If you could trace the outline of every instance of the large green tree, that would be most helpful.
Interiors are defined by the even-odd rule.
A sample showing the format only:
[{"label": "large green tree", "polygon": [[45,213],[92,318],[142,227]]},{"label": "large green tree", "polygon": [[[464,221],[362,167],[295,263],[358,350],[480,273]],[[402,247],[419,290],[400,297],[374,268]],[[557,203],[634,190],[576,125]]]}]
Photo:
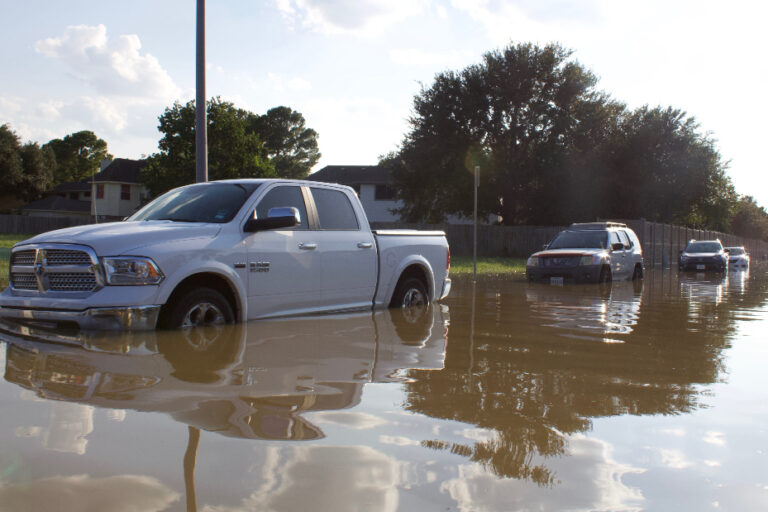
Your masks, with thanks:
[{"label": "large green tree", "polygon": [[22,145],[18,136],[12,131],[8,125],[1,125],[0,130],[0,180],[3,184],[3,192],[8,193],[27,201],[31,201],[39,198],[52,188],[54,171],[56,164],[55,156],[49,148],[41,148],[36,142],[29,142]]},{"label": "large green tree", "polygon": [[759,206],[752,196],[742,196],[736,205],[734,214],[731,220],[731,231],[733,234],[753,239],[758,239],[768,241],[768,213],[763,207]]},{"label": "large green tree", "polygon": [[[316,151],[316,132],[306,128],[302,115],[286,107],[280,107],[263,116],[236,107],[233,103],[214,98],[207,103],[208,175],[210,180],[248,177],[257,178],[285,177],[290,178],[306,176],[319,155]],[[150,163],[143,172],[142,178],[152,194],[156,195],[174,187],[195,182],[195,102],[191,101],[183,105],[178,102],[166,109],[159,119],[159,130],[163,135],[159,142],[159,152],[150,157]]]},{"label": "large green tree", "polygon": [[71,181],[78,181],[91,176],[98,171],[102,160],[112,158],[108,151],[108,144],[91,131],[83,130],[65,136],[61,139],[53,139],[43,146],[53,151],[56,161],[56,168],[54,178],[54,184]]},{"label": "large green tree", "polygon": [[316,164],[320,157],[317,141],[318,136],[316,131],[307,127],[304,117],[299,113],[286,106],[271,108],[264,116],[256,116],[253,128],[263,141],[267,150],[269,159],[273,164],[278,175],[282,177],[301,179],[307,176],[312,167]]},{"label": "large green tree", "polygon": [[390,166],[398,193],[404,204],[401,213],[410,221],[439,221],[452,212],[467,215],[472,211],[472,171],[477,164],[481,169],[479,208],[481,214],[495,213],[501,215],[505,224],[561,224],[598,218],[644,218],[726,230],[736,196],[713,140],[700,133],[695,119],[676,109],[644,107],[633,111],[596,89],[597,78],[572,58],[570,51],[558,45],[517,44],[484,55],[482,62],[458,72],[443,72],[415,97],[410,129],[397,152],[382,159],[381,164]]}]

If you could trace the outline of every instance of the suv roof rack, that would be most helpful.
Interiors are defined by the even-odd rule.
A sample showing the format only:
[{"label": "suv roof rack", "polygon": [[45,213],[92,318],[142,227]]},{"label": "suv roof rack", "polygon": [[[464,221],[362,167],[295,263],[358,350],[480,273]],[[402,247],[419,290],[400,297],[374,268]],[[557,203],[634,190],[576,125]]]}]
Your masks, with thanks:
[{"label": "suv roof rack", "polygon": [[582,230],[599,230],[611,228],[627,228],[626,224],[616,222],[606,221],[604,222],[575,223],[570,225],[570,229],[571,228]]}]

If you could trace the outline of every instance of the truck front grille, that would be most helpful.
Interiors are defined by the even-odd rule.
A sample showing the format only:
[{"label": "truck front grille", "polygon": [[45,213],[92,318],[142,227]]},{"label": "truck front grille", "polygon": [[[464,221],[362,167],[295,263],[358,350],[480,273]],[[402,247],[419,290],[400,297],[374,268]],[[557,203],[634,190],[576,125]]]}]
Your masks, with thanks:
[{"label": "truck front grille", "polygon": [[90,292],[99,289],[103,283],[97,257],[89,247],[59,244],[40,244],[31,249],[27,246],[22,250],[14,251],[11,258],[10,271],[10,284],[13,289],[45,293],[50,291],[61,292]]}]

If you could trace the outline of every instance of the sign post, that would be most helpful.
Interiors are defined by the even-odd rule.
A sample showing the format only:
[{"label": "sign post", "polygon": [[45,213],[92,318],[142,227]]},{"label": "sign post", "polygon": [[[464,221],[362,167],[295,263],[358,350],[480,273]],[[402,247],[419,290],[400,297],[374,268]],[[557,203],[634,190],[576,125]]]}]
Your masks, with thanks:
[{"label": "sign post", "polygon": [[478,203],[479,174],[481,168],[475,165],[474,170],[474,219],[473,242],[473,282],[476,282],[477,272],[477,229],[478,221],[477,217]]}]

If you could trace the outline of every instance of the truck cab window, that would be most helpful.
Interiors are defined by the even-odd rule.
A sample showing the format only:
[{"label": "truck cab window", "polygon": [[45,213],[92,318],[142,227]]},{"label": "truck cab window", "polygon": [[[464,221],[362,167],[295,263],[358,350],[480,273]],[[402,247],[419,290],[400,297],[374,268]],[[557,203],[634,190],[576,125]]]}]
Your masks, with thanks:
[{"label": "truck cab window", "polygon": [[311,190],[313,196],[319,219],[319,227],[323,230],[360,230],[356,214],[346,194],[338,190],[325,189],[312,187]]},{"label": "truck cab window", "polygon": [[256,214],[257,218],[268,218],[269,210],[276,207],[294,207],[298,209],[301,219],[300,225],[287,229],[307,230],[308,226],[307,213],[300,187],[296,186],[279,186],[267,192],[265,196],[261,199],[256,207]]}]

